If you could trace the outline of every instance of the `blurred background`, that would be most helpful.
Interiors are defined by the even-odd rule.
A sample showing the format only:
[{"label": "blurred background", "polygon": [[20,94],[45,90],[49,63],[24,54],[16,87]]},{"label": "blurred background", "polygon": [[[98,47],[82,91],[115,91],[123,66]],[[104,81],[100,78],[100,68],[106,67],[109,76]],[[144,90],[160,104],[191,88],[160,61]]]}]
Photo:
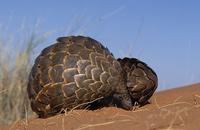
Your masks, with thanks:
[{"label": "blurred background", "polygon": [[[200,62],[199,58],[200,54],[200,7],[199,9],[200,2],[196,0],[167,0],[163,1],[159,0],[109,0],[57,0],[22,0],[18,1],[6,0],[2,0],[0,6],[0,111],[0,122],[7,123],[23,118],[27,118],[30,114],[27,98],[25,94],[28,74],[35,58],[43,48],[55,42],[57,37],[72,35],[82,35],[89,36],[97,40],[110,49],[116,58],[121,57],[135,57],[145,62],[155,70],[159,79],[158,91],[200,82]],[[12,112],[14,114],[10,117],[6,116]]]}]

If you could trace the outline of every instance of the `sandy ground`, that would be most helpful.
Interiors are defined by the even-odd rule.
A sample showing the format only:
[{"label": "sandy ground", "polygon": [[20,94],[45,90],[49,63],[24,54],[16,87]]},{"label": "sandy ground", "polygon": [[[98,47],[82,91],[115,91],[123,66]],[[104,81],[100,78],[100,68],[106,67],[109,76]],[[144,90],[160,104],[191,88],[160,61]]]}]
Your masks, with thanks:
[{"label": "sandy ground", "polygon": [[39,119],[35,117],[28,120],[24,120],[17,122],[12,125],[8,127],[0,127],[1,130],[7,130],[5,129],[16,130],[77,130],[130,130],[200,130],[200,84],[192,85],[174,89],[158,92],[151,98],[150,103],[143,107],[137,108],[133,111],[126,111],[121,109],[115,108],[105,108],[93,111],[82,110],[78,110],[60,115],[55,116],[47,119]]}]

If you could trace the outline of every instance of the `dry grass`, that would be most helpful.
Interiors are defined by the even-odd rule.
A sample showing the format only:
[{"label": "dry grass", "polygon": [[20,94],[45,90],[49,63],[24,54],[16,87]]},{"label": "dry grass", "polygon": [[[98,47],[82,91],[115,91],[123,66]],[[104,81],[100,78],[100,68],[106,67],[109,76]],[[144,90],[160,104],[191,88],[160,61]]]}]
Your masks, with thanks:
[{"label": "dry grass", "polygon": [[11,35],[12,34],[8,34],[5,38],[5,32],[9,33],[1,28],[0,30],[0,34],[1,34],[2,31],[4,35],[0,35],[0,87],[0,124],[8,124],[14,122],[23,118],[28,118],[32,113],[30,109],[29,103],[26,91],[27,85],[27,81],[28,77],[32,64],[33,50],[42,42],[43,42],[48,35],[48,33],[41,33],[36,31],[37,25],[30,30],[25,31],[27,32],[22,32],[25,30],[21,30],[20,35],[22,35],[21,37],[15,34]]},{"label": "dry grass", "polygon": [[115,120],[117,121],[111,121],[102,123],[90,124],[83,124],[83,126],[73,130],[81,130],[85,129],[86,130],[90,128],[94,128],[95,130],[95,127],[102,126],[104,126],[116,123],[128,122],[132,120],[126,119],[122,120],[117,120],[119,121]]}]

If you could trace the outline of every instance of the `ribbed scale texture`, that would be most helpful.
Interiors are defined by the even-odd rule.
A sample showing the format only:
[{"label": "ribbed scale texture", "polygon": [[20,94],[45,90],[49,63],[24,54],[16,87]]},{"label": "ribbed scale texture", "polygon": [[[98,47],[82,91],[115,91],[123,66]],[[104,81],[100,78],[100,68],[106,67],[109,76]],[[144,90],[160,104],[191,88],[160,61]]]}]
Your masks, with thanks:
[{"label": "ribbed scale texture", "polygon": [[87,106],[79,104],[90,102],[101,97],[105,97],[109,96],[114,92],[128,93],[124,84],[124,80],[121,74],[122,69],[119,62],[116,60],[114,58],[107,48],[103,47],[102,44],[92,39],[87,37],[77,36],[72,36],[70,37],[62,37],[58,38],[56,43],[44,49],[41,53],[37,58],[29,76],[28,90],[28,94],[31,101],[31,106],[33,110],[41,117],[46,117],[57,113],[64,109],[69,110],[79,105],[79,108],[83,108]]}]

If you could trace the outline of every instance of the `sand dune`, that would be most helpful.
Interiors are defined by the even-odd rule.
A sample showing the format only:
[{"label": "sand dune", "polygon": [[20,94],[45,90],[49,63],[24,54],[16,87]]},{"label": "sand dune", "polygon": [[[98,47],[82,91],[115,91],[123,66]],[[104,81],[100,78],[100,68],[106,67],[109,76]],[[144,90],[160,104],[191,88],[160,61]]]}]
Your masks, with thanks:
[{"label": "sand dune", "polygon": [[[39,119],[35,117],[28,120],[23,120],[15,123],[8,127],[12,130],[47,130],[111,130],[109,129],[118,130],[171,130],[200,130],[200,84],[196,84],[192,85],[174,89],[158,92],[151,98],[150,103],[141,108],[137,108],[133,111],[126,111],[121,109],[115,108],[105,108],[93,111],[81,110],[77,110],[64,114],[45,119]],[[0,129],[9,129],[7,127],[1,127]]]}]

